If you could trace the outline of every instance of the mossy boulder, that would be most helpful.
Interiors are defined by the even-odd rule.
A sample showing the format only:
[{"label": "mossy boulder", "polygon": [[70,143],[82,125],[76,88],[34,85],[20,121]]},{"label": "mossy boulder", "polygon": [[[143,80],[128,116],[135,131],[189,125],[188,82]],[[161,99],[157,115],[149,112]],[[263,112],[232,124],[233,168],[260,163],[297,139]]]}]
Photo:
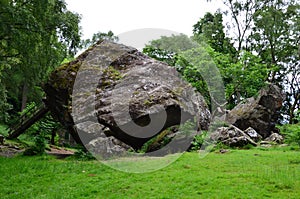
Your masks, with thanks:
[{"label": "mossy boulder", "polygon": [[[121,146],[127,150],[129,148],[139,149],[148,141],[162,132],[169,127],[177,125],[183,122],[197,118],[198,129],[207,129],[210,121],[210,113],[201,95],[195,92],[193,88],[184,81],[173,67],[150,58],[133,48],[107,41],[100,41],[81,55],[74,61],[63,65],[53,72],[44,88],[47,95],[46,104],[59,121],[67,127],[77,142],[85,144],[96,144],[103,147],[107,146],[111,150],[122,151],[116,145]],[[153,128],[145,128],[152,124]],[[157,128],[155,123],[160,123]]]}]

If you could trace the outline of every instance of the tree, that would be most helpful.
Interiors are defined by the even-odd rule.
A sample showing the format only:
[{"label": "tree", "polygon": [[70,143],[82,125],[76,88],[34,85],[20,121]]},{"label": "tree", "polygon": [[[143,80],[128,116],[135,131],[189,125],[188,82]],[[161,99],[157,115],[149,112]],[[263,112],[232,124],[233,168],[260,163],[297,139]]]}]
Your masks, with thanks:
[{"label": "tree", "polygon": [[299,109],[300,99],[300,83],[299,66],[300,62],[299,47],[300,42],[299,38],[300,26],[300,8],[299,1],[295,0],[288,1],[284,0],[278,0],[276,1],[259,1],[262,5],[254,14],[254,24],[255,26],[250,37],[252,44],[251,43],[252,50],[257,52],[263,61],[271,68],[269,76],[269,81],[273,83],[281,85],[285,90],[287,98],[284,103],[285,107],[285,114],[288,115],[289,123],[293,123],[294,121],[296,111]]},{"label": "tree", "polygon": [[84,48],[85,49],[94,44],[98,41],[101,40],[105,39],[106,40],[117,42],[120,39],[116,36],[115,36],[113,32],[111,31],[106,32],[108,33],[98,32],[94,34],[93,33],[92,39],[88,39],[84,40],[81,41],[81,48]]},{"label": "tree", "polygon": [[[80,19],[79,15],[71,12],[67,10],[65,2],[61,0],[0,0],[0,73],[2,73],[1,80],[4,89],[8,91],[7,96],[10,101],[14,101],[15,109],[25,109],[29,96],[31,101],[34,96],[40,93],[39,88],[51,70],[60,64],[64,57],[74,55],[80,42],[80,32],[79,23]],[[6,97],[2,95],[0,98],[6,102]]]},{"label": "tree", "polygon": [[188,63],[184,63],[184,61],[181,57],[181,64],[178,64],[177,62],[179,58],[179,53],[193,48],[199,45],[195,42],[192,40],[187,36],[183,34],[174,35],[174,33],[172,36],[166,37],[168,36],[163,36],[159,39],[150,41],[148,45],[146,45],[143,49],[143,53],[144,53],[151,57],[160,61],[161,61],[165,62],[171,66],[176,66],[179,72],[183,72],[182,70],[184,66]]},{"label": "tree", "polygon": [[229,104],[229,108],[232,108],[242,100],[256,95],[261,88],[265,86],[266,80],[268,76],[268,69],[266,64],[262,63],[262,60],[258,57],[247,51],[243,51],[238,62],[229,64],[226,68],[223,69],[223,77],[230,80],[226,82],[226,94]]},{"label": "tree", "polygon": [[221,14],[218,10],[214,15],[210,13],[206,13],[203,18],[199,18],[201,19],[193,26],[193,36],[195,40],[199,42],[203,41],[207,42],[216,52],[233,55],[231,56],[236,56],[236,50],[233,45],[231,41],[228,37],[226,37],[224,32],[223,17],[222,12]]},{"label": "tree", "polygon": [[266,65],[269,73],[265,80],[278,85],[284,88],[287,97],[284,103],[283,113],[287,115],[290,123],[297,121],[295,118],[296,113],[299,108],[299,53],[300,39],[299,41],[300,23],[300,17],[299,0],[269,0],[265,1],[259,0],[223,0],[228,9],[224,12],[228,17],[229,15],[232,22],[227,24],[227,33],[232,32],[235,34],[227,34],[233,37],[237,51],[237,55],[234,62],[239,63],[243,57],[244,50],[256,55],[260,58],[261,64]]},{"label": "tree", "polygon": [[237,48],[237,52],[239,52],[244,49],[244,50],[248,50],[249,40],[248,38],[253,27],[253,17],[255,12],[259,7],[260,5],[257,0],[223,0],[224,5],[226,5],[228,9],[228,10],[224,12],[227,16],[229,14],[231,18],[231,23],[227,23],[227,27],[228,31],[233,32],[234,36],[235,43]]}]

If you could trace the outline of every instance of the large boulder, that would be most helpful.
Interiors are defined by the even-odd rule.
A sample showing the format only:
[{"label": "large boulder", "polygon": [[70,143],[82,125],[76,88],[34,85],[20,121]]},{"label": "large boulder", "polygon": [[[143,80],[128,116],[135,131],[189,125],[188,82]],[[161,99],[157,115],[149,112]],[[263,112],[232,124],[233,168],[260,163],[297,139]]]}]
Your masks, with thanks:
[{"label": "large boulder", "polygon": [[282,103],[284,99],[284,96],[279,87],[273,84],[269,84],[264,88],[260,91],[258,97],[254,98],[254,97],[247,99],[243,102],[239,104],[227,114],[226,119],[230,124],[232,124],[242,130],[246,130],[247,128],[251,127],[256,130],[258,134],[265,138],[271,135],[272,133],[278,131],[275,127],[276,122],[279,118],[279,113],[282,106]]},{"label": "large boulder", "polygon": [[171,67],[164,63],[154,60],[144,55],[137,50],[133,48],[107,41],[100,41],[81,55],[74,61],[63,65],[54,71],[44,88],[47,95],[45,102],[53,114],[61,123],[67,127],[76,141],[92,147],[98,145],[106,150],[116,151],[121,152],[131,147],[138,150],[143,144],[163,131],[167,128],[197,118],[198,129],[207,129],[210,121],[210,114],[202,96],[196,93],[192,87],[182,80],[180,76],[173,67]]}]

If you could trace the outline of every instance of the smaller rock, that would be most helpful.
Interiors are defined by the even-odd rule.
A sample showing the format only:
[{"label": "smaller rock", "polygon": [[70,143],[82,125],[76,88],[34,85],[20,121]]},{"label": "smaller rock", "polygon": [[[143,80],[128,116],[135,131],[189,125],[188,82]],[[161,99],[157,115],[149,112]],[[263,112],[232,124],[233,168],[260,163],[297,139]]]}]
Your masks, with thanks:
[{"label": "smaller rock", "polygon": [[283,136],[282,136],[277,133],[272,133],[271,135],[264,140],[264,141],[280,144],[282,144],[284,140]]},{"label": "smaller rock", "polygon": [[9,148],[19,150],[21,149],[17,146],[13,145],[14,146],[9,146]]},{"label": "smaller rock", "polygon": [[281,144],[280,147],[286,147],[290,145],[287,144]]},{"label": "smaller rock", "polygon": [[90,150],[95,157],[103,159],[108,159],[114,156],[122,155],[127,154],[127,153],[129,150],[133,150],[131,147],[111,136],[109,137],[104,136],[106,135],[102,135],[92,140],[87,144],[86,143],[86,148]]},{"label": "smaller rock", "polygon": [[212,133],[210,136],[211,139],[215,141],[220,142],[228,146],[233,147],[242,147],[249,144],[256,146],[258,145],[245,133],[243,131],[232,125],[228,127],[221,127],[216,130],[216,132]]},{"label": "smaller rock", "polygon": [[229,150],[225,149],[220,149],[219,152],[223,154],[229,152]]},{"label": "smaller rock", "polygon": [[111,136],[111,132],[110,129],[98,123],[90,121],[86,121],[76,125],[77,130],[81,131],[81,138],[86,148],[87,149],[96,157],[102,159],[107,159],[117,155],[121,155],[127,153],[128,150],[133,150],[131,147],[119,140]]},{"label": "smaller rock", "polygon": [[271,142],[265,141],[261,141],[260,144],[261,147],[267,148],[271,148],[273,146]]},{"label": "smaller rock", "polygon": [[253,141],[258,142],[262,140],[262,136],[255,131],[256,130],[251,127],[250,127],[248,128],[244,131]]}]

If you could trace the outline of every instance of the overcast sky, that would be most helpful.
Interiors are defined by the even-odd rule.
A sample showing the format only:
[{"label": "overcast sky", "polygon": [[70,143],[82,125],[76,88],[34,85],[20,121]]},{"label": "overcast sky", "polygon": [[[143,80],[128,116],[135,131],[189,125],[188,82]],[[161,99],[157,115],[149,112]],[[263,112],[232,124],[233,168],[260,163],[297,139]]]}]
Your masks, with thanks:
[{"label": "overcast sky", "polygon": [[163,29],[169,30],[190,35],[192,34],[192,27],[206,12],[210,12],[214,13],[218,8],[222,7],[222,2],[216,3],[218,0],[208,3],[204,0],[126,0],[65,0],[68,5],[68,9],[76,12],[82,16],[81,25],[83,34],[83,38],[91,38],[93,34],[100,31],[103,32],[112,31],[117,35],[133,30],[146,28]]}]

